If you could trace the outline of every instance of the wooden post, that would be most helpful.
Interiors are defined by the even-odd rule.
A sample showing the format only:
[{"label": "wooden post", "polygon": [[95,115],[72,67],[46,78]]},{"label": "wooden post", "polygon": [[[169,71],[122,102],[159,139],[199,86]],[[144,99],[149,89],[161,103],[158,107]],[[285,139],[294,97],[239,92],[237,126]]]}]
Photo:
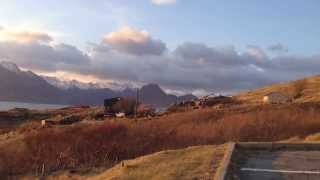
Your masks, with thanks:
[{"label": "wooden post", "polygon": [[45,174],[45,164],[43,162],[42,166],[42,170],[41,175],[43,178]]},{"label": "wooden post", "polygon": [[135,115],[134,116],[136,121],[137,119],[137,115],[139,103],[139,99],[140,97],[139,98],[140,94],[139,90],[140,92],[139,88],[137,88],[136,97],[135,111]]}]

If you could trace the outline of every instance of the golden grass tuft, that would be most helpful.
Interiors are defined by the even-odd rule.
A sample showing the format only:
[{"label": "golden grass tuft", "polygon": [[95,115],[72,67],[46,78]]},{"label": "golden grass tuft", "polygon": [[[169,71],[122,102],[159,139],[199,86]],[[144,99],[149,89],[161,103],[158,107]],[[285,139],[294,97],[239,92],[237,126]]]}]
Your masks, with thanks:
[{"label": "golden grass tuft", "polygon": [[305,141],[320,141],[320,133],[318,133],[310,135],[305,138]]}]

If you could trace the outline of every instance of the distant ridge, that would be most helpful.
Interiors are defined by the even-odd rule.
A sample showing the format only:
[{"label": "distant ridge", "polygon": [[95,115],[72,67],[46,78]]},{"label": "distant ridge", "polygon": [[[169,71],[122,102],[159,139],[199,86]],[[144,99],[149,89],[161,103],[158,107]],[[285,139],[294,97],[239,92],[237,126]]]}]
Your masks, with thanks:
[{"label": "distant ridge", "polygon": [[[102,88],[94,84],[87,84],[85,85],[75,81],[66,88],[59,88],[59,86],[54,86],[42,77],[30,71],[21,71],[17,65],[9,62],[0,62],[0,101],[6,101],[27,102],[34,103],[57,104],[82,105],[101,105],[104,99],[120,96],[123,97],[136,97],[136,91],[133,89],[127,88],[123,90],[114,90],[107,88]],[[155,107],[164,107],[169,105],[174,102],[196,98],[195,96],[191,95],[180,97],[174,95],[166,94],[157,84],[150,84],[142,87],[140,93],[142,102],[148,104],[152,105]],[[81,86],[88,86],[93,86],[81,88]]]},{"label": "distant ridge", "polygon": [[158,107],[164,107],[169,105],[175,102],[178,102],[192,100],[198,98],[195,96],[190,94],[188,95],[178,97],[178,96],[167,94],[161,89],[159,85],[155,84],[149,84],[147,85],[142,87],[140,91],[141,95],[141,101],[147,104],[157,104]]}]

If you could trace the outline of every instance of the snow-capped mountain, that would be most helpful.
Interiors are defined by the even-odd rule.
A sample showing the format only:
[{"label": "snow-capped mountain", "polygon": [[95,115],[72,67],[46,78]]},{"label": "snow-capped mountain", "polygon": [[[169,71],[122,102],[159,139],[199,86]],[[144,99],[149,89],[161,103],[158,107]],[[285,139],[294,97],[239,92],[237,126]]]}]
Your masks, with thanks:
[{"label": "snow-capped mountain", "polygon": [[[126,88],[128,86],[121,85],[117,83],[85,83],[75,80],[62,80],[58,78],[54,77],[44,76],[40,76],[42,78],[47,82],[52,85],[60,89],[65,90],[75,88],[83,89],[84,90],[97,89],[101,89],[108,88],[114,90],[122,90]],[[22,74],[25,76],[31,76],[36,77],[34,76],[40,77],[37,75],[30,71],[23,71],[14,63],[6,61],[0,61],[0,66],[5,69],[11,72],[13,72],[17,74]]]},{"label": "snow-capped mountain", "polygon": [[0,63],[0,67],[1,66],[6,69],[12,72],[19,73],[21,73],[21,71],[19,67],[15,64],[11,62],[5,61],[1,61]]},{"label": "snow-capped mountain", "polygon": [[[57,78],[43,77],[36,74],[31,71],[20,70],[18,66],[13,63],[7,62],[0,62],[0,100],[5,101],[13,101],[37,103],[58,104],[81,105],[101,105],[104,99],[116,97],[136,97],[136,90],[132,86],[124,85],[112,82],[113,83],[84,83],[77,81],[64,81]],[[185,100],[185,97],[180,97],[166,93],[156,84],[150,84],[142,87],[140,91],[141,102],[152,105],[156,107],[164,107],[174,102]],[[191,98],[188,99],[193,99],[193,95]]]},{"label": "snow-capped mountain", "polygon": [[75,80],[63,80],[56,77],[42,76],[42,78],[48,82],[50,84],[60,89],[66,90],[68,89],[77,88],[86,90],[93,89],[104,89],[106,88],[118,91],[121,91],[130,86],[126,85],[125,85],[113,82],[106,83],[86,83]]},{"label": "snow-capped mountain", "polygon": [[0,61],[0,67],[5,69],[9,71],[18,75],[19,75],[32,78],[41,78],[41,77],[31,71],[27,70],[26,71],[22,70],[14,63],[6,61]]}]

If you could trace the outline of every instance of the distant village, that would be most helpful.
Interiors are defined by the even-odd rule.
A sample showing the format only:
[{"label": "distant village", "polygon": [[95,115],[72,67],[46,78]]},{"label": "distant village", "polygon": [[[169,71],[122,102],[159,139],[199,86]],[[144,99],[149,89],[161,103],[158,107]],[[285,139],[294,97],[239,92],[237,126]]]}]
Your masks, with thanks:
[{"label": "distant village", "polygon": [[[41,120],[41,127],[48,127],[56,125],[69,125],[80,122],[89,117],[92,120],[96,120],[98,121],[110,119],[122,119],[151,118],[166,115],[171,113],[192,111],[196,109],[213,108],[219,109],[220,108],[227,108],[233,105],[242,104],[236,97],[230,96],[213,94],[186,101],[175,102],[165,108],[159,108],[140,102],[134,98],[118,97],[103,100],[103,106],[99,107],[81,106],[76,106],[53,110],[47,112],[30,110],[21,108],[16,108],[12,110],[0,112],[0,119],[4,119],[15,120],[9,122],[17,122],[22,119],[29,119],[29,118]],[[261,104],[281,104],[290,103],[293,98],[284,92],[274,91],[261,96]]]},{"label": "distant village", "polygon": [[[94,119],[116,118],[127,118],[131,119],[138,118],[150,118],[158,116],[162,116],[169,113],[184,112],[197,109],[201,109],[211,107],[218,108],[216,109],[222,108],[231,104],[240,104],[235,98],[231,96],[217,95],[210,95],[188,101],[175,102],[168,107],[163,109],[159,108],[158,109],[150,105],[144,104],[134,100],[136,99],[119,97],[107,99],[104,100],[103,112],[96,113],[94,116]],[[275,91],[264,95],[261,99],[261,104],[283,104],[291,102],[290,96],[284,93]],[[42,126],[62,124],[62,125],[66,125],[75,123],[80,121],[79,117],[70,115],[72,116],[60,117],[59,120],[52,120],[50,119],[42,121]],[[80,108],[90,108],[85,106],[83,107],[77,107]]]}]

